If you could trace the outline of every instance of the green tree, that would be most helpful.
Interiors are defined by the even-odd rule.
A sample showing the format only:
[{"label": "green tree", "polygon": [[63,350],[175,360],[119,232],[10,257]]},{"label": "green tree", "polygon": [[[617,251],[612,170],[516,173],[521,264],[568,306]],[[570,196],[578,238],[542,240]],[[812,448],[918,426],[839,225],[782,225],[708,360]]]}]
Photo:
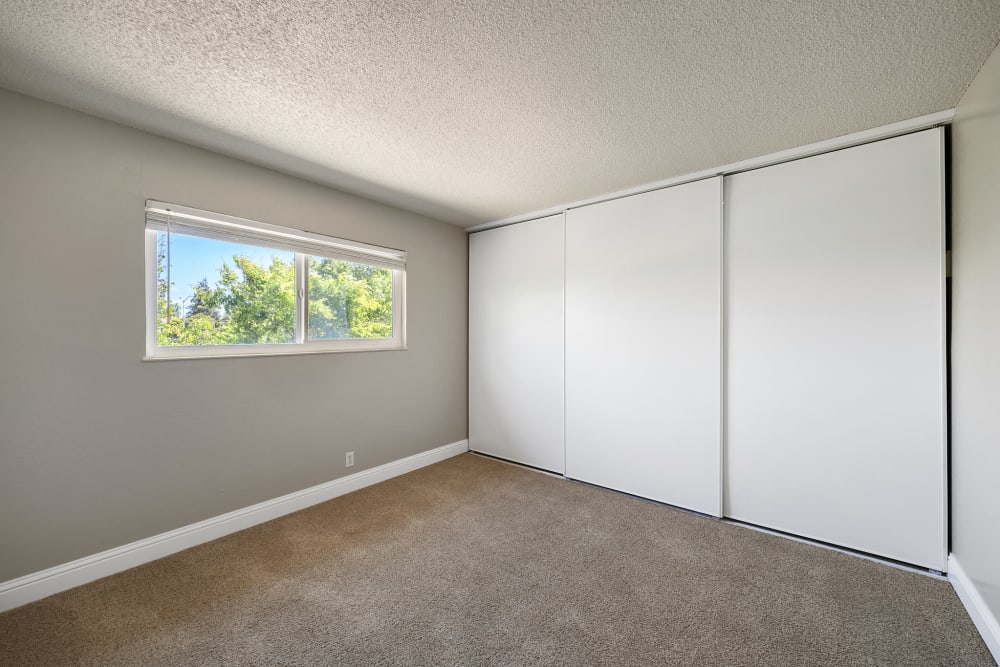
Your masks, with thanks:
[{"label": "green tree", "polygon": [[210,287],[207,278],[203,278],[194,287],[194,291],[189,303],[187,313],[188,317],[203,315],[208,317],[216,321],[222,321],[222,316],[219,304],[219,294],[217,290]]},{"label": "green tree", "polygon": [[346,338],[383,338],[392,336],[392,271],[387,269],[326,258],[313,257],[310,261],[309,290],[309,337],[315,339]]},{"label": "green tree", "polygon": [[193,316],[181,317],[173,317],[169,321],[161,322],[158,332],[159,344],[165,346],[211,345],[231,344],[235,341],[228,323],[215,320],[203,314],[198,314]]},{"label": "green tree", "polygon": [[174,285],[167,279],[166,256],[166,235],[159,233],[157,243],[157,339],[159,345],[173,345],[178,343],[172,342],[176,338],[177,320],[180,311],[175,304],[169,302],[168,298],[170,289]]},{"label": "green tree", "polygon": [[294,279],[294,263],[284,261],[277,256],[273,257],[269,267],[260,266],[245,256],[233,256],[233,268],[227,262],[220,270],[220,279],[217,289],[217,304],[224,310],[233,339],[232,343],[285,343],[294,341],[295,298]]},{"label": "green tree", "polygon": [[195,293],[184,317],[178,304],[169,299],[169,292],[176,285],[167,279],[166,252],[166,235],[160,234],[157,243],[157,342],[162,346],[227,344],[233,342],[233,334],[220,314],[215,291],[210,288],[205,278],[195,286]]},{"label": "green tree", "polygon": [[[269,266],[262,266],[245,256],[235,255],[219,269],[219,278],[213,287],[206,277],[193,286],[194,291],[183,317],[177,304],[168,304],[165,264],[165,246],[161,244],[158,254],[158,342],[163,346],[195,345],[288,343],[294,341],[295,298],[294,263],[274,256]],[[392,337],[392,270],[314,256],[309,263],[309,337],[315,339]]]}]

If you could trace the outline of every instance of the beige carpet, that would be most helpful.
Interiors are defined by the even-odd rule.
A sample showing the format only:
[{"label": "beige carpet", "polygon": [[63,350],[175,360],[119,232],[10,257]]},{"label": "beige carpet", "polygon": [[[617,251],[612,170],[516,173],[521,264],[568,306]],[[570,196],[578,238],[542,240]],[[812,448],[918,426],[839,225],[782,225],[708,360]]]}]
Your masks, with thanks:
[{"label": "beige carpet", "polygon": [[468,454],[161,560],[0,615],[0,665],[62,665],[763,665],[993,665],[992,660],[947,582],[541,474]]}]

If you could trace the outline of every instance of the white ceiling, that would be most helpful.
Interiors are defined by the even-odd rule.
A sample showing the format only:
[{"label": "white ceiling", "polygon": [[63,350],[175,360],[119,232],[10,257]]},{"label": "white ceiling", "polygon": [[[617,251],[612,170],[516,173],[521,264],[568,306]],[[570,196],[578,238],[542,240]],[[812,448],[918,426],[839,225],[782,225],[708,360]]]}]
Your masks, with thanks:
[{"label": "white ceiling", "polygon": [[1000,38],[1000,0],[683,0],[665,1],[557,0],[505,3],[489,0],[397,0],[389,2],[310,0],[0,0],[0,85],[462,225],[494,220],[952,108]]}]

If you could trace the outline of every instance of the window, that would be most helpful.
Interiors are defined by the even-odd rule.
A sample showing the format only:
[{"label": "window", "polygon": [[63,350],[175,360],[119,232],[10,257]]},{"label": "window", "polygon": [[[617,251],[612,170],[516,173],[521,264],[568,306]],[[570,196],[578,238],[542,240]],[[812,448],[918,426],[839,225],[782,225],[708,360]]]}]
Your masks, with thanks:
[{"label": "window", "polygon": [[287,354],[321,352],[401,349],[405,348],[405,252],[153,201],[146,201],[146,359]]}]

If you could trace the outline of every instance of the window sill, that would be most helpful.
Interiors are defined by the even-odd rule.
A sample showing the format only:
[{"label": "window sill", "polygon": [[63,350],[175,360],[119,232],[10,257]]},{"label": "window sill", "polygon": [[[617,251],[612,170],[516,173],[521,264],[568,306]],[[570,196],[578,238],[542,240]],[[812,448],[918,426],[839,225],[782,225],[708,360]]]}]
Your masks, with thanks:
[{"label": "window sill", "polygon": [[175,348],[179,352],[166,355],[145,355],[141,358],[143,362],[153,362],[200,359],[214,359],[260,357],[289,356],[324,354],[358,353],[373,352],[399,352],[408,350],[406,345],[395,347],[373,347],[306,349],[300,349],[277,350],[273,349],[254,351],[199,352],[186,354],[179,348]]}]

